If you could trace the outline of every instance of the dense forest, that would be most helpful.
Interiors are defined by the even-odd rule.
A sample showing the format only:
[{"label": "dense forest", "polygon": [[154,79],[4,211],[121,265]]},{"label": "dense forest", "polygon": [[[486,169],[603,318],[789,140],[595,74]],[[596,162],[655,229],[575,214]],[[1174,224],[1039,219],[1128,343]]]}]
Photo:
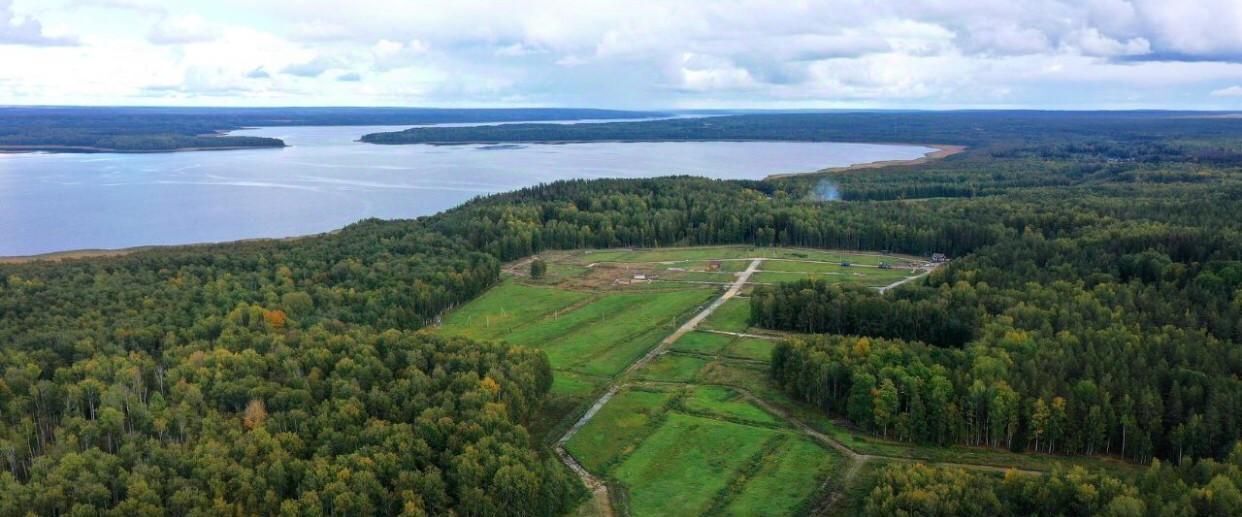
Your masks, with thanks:
[{"label": "dense forest", "polygon": [[[774,354],[772,377],[793,395],[879,435],[916,442],[965,444],[1058,454],[1107,454],[1169,466],[1188,488],[1165,501],[1206,515],[1193,490],[1216,490],[1237,476],[1186,477],[1182,469],[1227,469],[1242,426],[1242,237],[1236,215],[1242,198],[1242,172],[1232,159],[1242,120],[1139,114],[1005,114],[914,114],[908,131],[883,112],[857,130],[868,137],[970,144],[969,152],[929,164],[758,182],[677,177],[635,180],[565,181],[477,199],[456,209],[414,221],[365,221],[331,234],[303,239],[160,249],[120,257],[0,265],[0,514],[139,513],[161,509],[171,513],[559,514],[582,497],[576,480],[524,431],[550,383],[547,361],[539,352],[425,336],[417,330],[497,282],[500,263],[550,249],[735,243],[949,254],[954,260],[924,280],[882,294],[813,282],[760,289],[752,297],[753,319],[759,325],[822,334],[784,343]],[[786,126],[835,127],[838,115],[787,115]],[[845,201],[825,203],[817,193],[831,183]],[[984,480],[951,480],[999,493],[1004,487]],[[775,128],[766,115],[729,121]],[[1036,504],[1001,494],[998,504]],[[916,492],[922,480],[891,480]],[[1157,501],[1139,497],[1152,515]]]},{"label": "dense forest", "polygon": [[381,144],[433,143],[437,144],[524,142],[641,141],[716,141],[749,140],[865,142],[905,142],[986,146],[1002,153],[1017,145],[1039,142],[1046,154],[1081,154],[1103,140],[1133,143],[1114,159],[1154,153],[1172,159],[1199,151],[1177,147],[1180,139],[1212,140],[1234,138],[1241,122],[1199,112],[1085,112],[982,111],[914,112],[839,112],[795,114],[749,114],[593,124],[508,124],[487,126],[413,128],[397,132],[375,133],[362,136],[365,142]]},{"label": "dense forest", "polygon": [[552,108],[487,109],[381,108],[166,108],[144,107],[2,107],[0,111],[0,151],[41,150],[63,152],[144,152],[201,149],[267,147],[282,147],[285,143],[275,138],[224,136],[216,133],[247,127],[290,126],[389,125],[594,119],[627,119],[659,116],[659,113],[588,109]]},{"label": "dense forest", "polygon": [[1134,516],[1238,515],[1242,505],[1242,450],[1241,446],[1234,449],[1223,463],[1209,459],[1175,466],[1157,461],[1134,480],[1121,479],[1104,473],[1095,473],[1079,468],[1038,476],[1029,476],[1013,473],[1001,477],[954,468],[900,465],[885,467],[878,475],[874,485],[861,502],[861,514],[871,516],[906,515],[951,516],[1089,515]]}]

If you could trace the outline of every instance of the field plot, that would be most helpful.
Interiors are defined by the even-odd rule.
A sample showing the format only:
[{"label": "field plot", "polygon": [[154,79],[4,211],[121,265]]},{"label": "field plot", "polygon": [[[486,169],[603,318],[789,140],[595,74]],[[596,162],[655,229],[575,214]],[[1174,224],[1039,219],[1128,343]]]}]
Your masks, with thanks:
[{"label": "field plot", "polygon": [[700,331],[693,331],[683,336],[673,344],[672,351],[678,351],[690,353],[707,354],[716,354],[720,352],[730,345],[735,338],[731,336]]},{"label": "field plot", "polygon": [[752,277],[752,282],[770,284],[784,282],[792,282],[810,278],[826,281],[832,283],[852,283],[872,287],[882,287],[914,275],[909,269],[884,269],[874,268],[830,266],[841,268],[839,272],[812,272],[774,271],[767,269],[767,261],[765,266]]},{"label": "field plot", "polygon": [[750,314],[749,300],[734,298],[725,303],[703,322],[700,328],[733,332],[743,332],[750,326],[748,322]]},{"label": "field plot", "polygon": [[764,455],[751,479],[723,509],[723,515],[750,516],[781,516],[805,514],[811,501],[807,496],[815,491],[818,483],[832,475],[841,465],[841,458],[835,454],[831,454],[818,444],[802,438],[785,438],[768,454]]},{"label": "field plot", "polygon": [[683,407],[689,412],[725,418],[737,421],[768,426],[782,426],[782,422],[775,417],[747,401],[735,390],[721,386],[700,386],[693,389],[690,394],[682,400]]},{"label": "field plot", "polygon": [[595,472],[604,472],[620,458],[632,452],[643,439],[652,432],[664,417],[672,400],[677,393],[673,391],[655,391],[627,389],[616,396],[602,409],[598,415],[579,431],[567,445],[568,450],[588,469]]},{"label": "field plot", "polygon": [[574,382],[559,383],[554,387],[572,392],[590,391],[581,383],[594,377],[597,382],[617,374],[684,321],[686,315],[710,299],[714,289],[692,288],[656,293],[611,292],[598,294],[530,285],[508,281],[454,312],[444,319],[439,332],[483,339],[500,340],[545,350],[555,370],[579,374]]},{"label": "field plot", "polygon": [[[885,262],[895,265],[922,263],[924,259],[902,255],[892,255],[876,253],[833,251],[797,248],[734,246],[710,246],[706,247],[606,250],[564,252],[562,260],[566,263],[582,265],[611,262],[637,263],[644,262],[704,262],[717,261],[721,263],[724,271],[724,262],[731,260],[743,260],[751,258],[770,258],[817,261],[833,263],[848,262],[857,264],[876,265]],[[740,271],[744,265],[731,271]]]},{"label": "field plot", "polygon": [[[907,277],[912,270],[875,267],[883,261],[896,266],[914,264],[915,258],[793,249],[728,246],[672,249],[550,252],[540,256],[548,265],[548,274],[539,280],[525,277],[522,262],[510,266],[505,282],[445,316],[438,332],[489,340],[500,340],[544,350],[555,372],[551,397],[530,431],[548,441],[563,434],[606,389],[619,390],[564,443],[564,450],[597,478],[605,481],[631,515],[798,515],[810,511],[826,481],[839,475],[848,461],[838,452],[817,441],[787,419],[801,407],[787,398],[768,378],[768,364],[775,341],[744,335],[749,329],[749,300],[736,297],[727,300],[699,324],[633,373],[621,374],[724,292],[756,258],[763,258],[749,282],[795,280],[810,276],[879,287]],[[813,427],[833,432],[820,413]]]},{"label": "field plot", "polygon": [[727,488],[735,473],[742,469],[752,457],[763,452],[764,445],[779,433],[775,430],[748,426],[725,421],[672,413],[612,474],[629,489],[632,515],[705,515],[718,495]]}]

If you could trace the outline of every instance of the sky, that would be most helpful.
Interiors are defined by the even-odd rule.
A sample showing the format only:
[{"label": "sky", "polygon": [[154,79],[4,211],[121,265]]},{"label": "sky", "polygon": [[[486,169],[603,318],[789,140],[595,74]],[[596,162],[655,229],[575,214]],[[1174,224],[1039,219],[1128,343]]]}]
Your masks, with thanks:
[{"label": "sky", "polygon": [[1242,109],[1242,0],[601,0],[487,1],[349,0],[0,0],[0,104],[247,106],[547,106],[655,109],[729,108],[782,109],[944,109],[969,108],[1112,109]]}]

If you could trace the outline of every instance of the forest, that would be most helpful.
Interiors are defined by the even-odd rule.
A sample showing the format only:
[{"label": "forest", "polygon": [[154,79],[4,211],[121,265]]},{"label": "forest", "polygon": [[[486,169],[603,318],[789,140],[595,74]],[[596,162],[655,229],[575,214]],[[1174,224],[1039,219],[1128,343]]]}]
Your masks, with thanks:
[{"label": "forest", "polygon": [[385,108],[166,108],[142,107],[0,107],[0,151],[103,152],[150,152],[197,149],[284,147],[284,142],[274,138],[227,136],[216,133],[248,127],[291,126],[398,125],[546,120],[605,119],[643,118],[662,115],[658,113],[589,109],[550,108],[482,109]]},{"label": "forest", "polygon": [[[883,293],[815,282],[769,285],[750,297],[753,324],[810,334],[777,346],[769,375],[790,395],[876,436],[916,443],[955,444],[1059,456],[1107,456],[1146,466],[1155,481],[1104,478],[1113,474],[1065,472],[1015,481],[930,467],[905,477],[896,471],[878,477],[864,504],[879,515],[921,503],[928,486],[962,486],[984,494],[984,513],[1105,513],[1105,506],[1070,507],[1066,484],[1090,485],[1136,515],[1218,514],[1238,486],[1236,446],[1242,423],[1242,237],[1238,218],[1242,174],[1232,159],[1242,122],[1235,119],[1175,118],[1162,113],[1070,114],[1007,112],[1000,114],[914,114],[906,125],[890,124],[896,113],[862,114],[859,135],[971,145],[966,153],[919,166],[845,171],[768,181],[721,181],[688,177],[560,182],[484,197],[438,215],[407,221],[365,221],[319,237],[150,250],[119,257],[0,265],[0,515],[302,513],[541,515],[567,513],[585,496],[576,479],[527,431],[553,375],[542,352],[419,333],[446,311],[496,284],[502,263],[552,249],[737,244],[948,254],[953,260],[923,280]],[[730,117],[738,128],[819,127],[808,132],[830,139],[838,114]],[[838,188],[842,201],[825,201],[817,194],[826,182]]]},{"label": "forest", "polygon": [[1208,459],[1175,466],[1157,461],[1134,480],[1121,479],[1105,473],[1076,468],[1039,477],[1011,474],[992,476],[962,469],[915,465],[887,466],[880,471],[873,487],[865,496],[858,514],[872,516],[901,515],[959,515],[982,516],[1057,515],[1161,516],[1206,515],[1224,516],[1235,515],[1242,506],[1242,448],[1235,448],[1223,463]]}]

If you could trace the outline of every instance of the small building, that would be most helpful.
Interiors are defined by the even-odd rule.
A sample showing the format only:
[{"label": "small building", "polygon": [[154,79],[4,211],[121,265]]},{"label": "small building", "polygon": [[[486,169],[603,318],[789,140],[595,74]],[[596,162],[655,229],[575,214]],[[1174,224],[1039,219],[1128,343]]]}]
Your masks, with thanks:
[{"label": "small building", "polygon": [[886,269],[884,270],[892,269],[893,267],[890,263],[886,262],[880,262],[878,266],[880,270],[881,269]]},{"label": "small building", "polygon": [[933,253],[931,257],[931,262],[936,263],[940,263],[947,262],[948,260],[947,256],[942,253]]},{"label": "small building", "polygon": [[632,275],[634,280],[643,281],[647,279],[646,275],[641,273],[639,274]]},{"label": "small building", "polygon": [[717,260],[708,261],[707,270],[712,272],[719,271],[721,267],[721,261]]}]

